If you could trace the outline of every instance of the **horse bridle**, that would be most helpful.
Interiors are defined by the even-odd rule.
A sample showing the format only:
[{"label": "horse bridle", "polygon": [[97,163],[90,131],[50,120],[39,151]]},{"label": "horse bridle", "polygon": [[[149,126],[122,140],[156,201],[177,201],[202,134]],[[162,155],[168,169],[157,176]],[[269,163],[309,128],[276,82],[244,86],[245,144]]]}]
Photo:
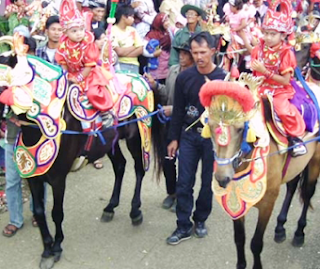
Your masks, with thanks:
[{"label": "horse bridle", "polygon": [[217,164],[218,165],[222,166],[232,164],[234,170],[241,166],[242,163],[241,158],[243,154],[243,153],[240,148],[231,158],[222,158],[218,157],[215,150],[213,150],[214,154],[214,159]]}]

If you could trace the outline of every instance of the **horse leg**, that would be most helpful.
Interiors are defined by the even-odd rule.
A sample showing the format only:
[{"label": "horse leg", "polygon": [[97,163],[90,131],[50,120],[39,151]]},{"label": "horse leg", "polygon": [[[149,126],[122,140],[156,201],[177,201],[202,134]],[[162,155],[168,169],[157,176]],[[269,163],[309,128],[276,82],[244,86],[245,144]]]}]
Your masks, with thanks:
[{"label": "horse leg", "polygon": [[142,181],[145,174],[145,171],[143,165],[142,157],[141,142],[140,137],[137,135],[129,139],[127,139],[127,146],[134,160],[135,164],[136,184],[133,198],[131,204],[131,208],[130,217],[132,221],[132,225],[136,226],[141,224],[143,220],[143,215],[140,209],[141,205],[141,191]]},{"label": "horse leg", "polygon": [[251,241],[251,250],[253,254],[254,260],[253,269],[262,269],[261,257],[261,253],[263,249],[263,237],[272,212],[274,207],[275,202],[279,192],[280,184],[277,189],[272,191],[267,191],[264,196],[263,201],[262,199],[258,205],[259,212],[258,221],[254,235]]},{"label": "horse leg", "polygon": [[33,201],[33,214],[38,224],[40,231],[44,247],[44,250],[41,256],[42,256],[40,264],[40,269],[48,269],[54,267],[54,261],[52,258],[52,251],[53,239],[51,235],[47,225],[45,213],[44,196],[44,186],[43,181],[39,177],[33,178],[28,179],[28,181]]},{"label": "horse leg", "polygon": [[122,183],[123,178],[125,170],[126,162],[126,160],[123,155],[120,148],[118,143],[116,143],[114,147],[114,154],[112,154],[111,150],[109,153],[108,151],[108,156],[112,163],[114,172],[115,174],[115,181],[112,195],[108,205],[104,208],[103,213],[101,217],[101,221],[104,222],[109,222],[113,219],[114,213],[114,208],[118,206],[119,205],[119,201]]},{"label": "horse leg", "polygon": [[282,243],[286,238],[286,231],[284,227],[285,222],[286,223],[287,219],[287,215],[294,195],[299,181],[301,177],[299,175],[291,181],[290,181],[286,184],[287,190],[284,202],[283,203],[281,210],[277,218],[277,224],[275,230],[274,241],[278,243]]},{"label": "horse leg", "polygon": [[52,211],[52,218],[56,228],[55,240],[52,249],[52,253],[54,256],[54,260],[55,262],[59,261],[62,253],[61,243],[63,242],[64,236],[62,228],[62,223],[64,218],[63,203],[65,190],[66,176],[66,175],[59,176],[61,177],[55,179],[52,184],[53,195],[54,203]]},{"label": "horse leg", "polygon": [[244,223],[245,221],[244,216],[243,218],[236,220],[233,221],[234,225],[234,240],[236,245],[237,251],[237,269],[242,269],[246,268],[245,250],[244,245],[245,247],[245,228]]},{"label": "horse leg", "polygon": [[[310,207],[310,201],[315,192],[317,182],[317,178],[319,174],[319,170],[320,169],[316,168],[317,171],[314,175],[313,171],[309,172],[309,167],[307,167],[305,175],[303,178],[303,181],[301,185],[301,197],[303,201],[303,209],[300,217],[298,221],[298,226],[293,238],[292,245],[296,247],[301,247],[304,243],[304,236],[305,238],[304,229],[307,224],[307,220],[306,220],[308,208]],[[310,178],[309,176],[310,173]]]}]

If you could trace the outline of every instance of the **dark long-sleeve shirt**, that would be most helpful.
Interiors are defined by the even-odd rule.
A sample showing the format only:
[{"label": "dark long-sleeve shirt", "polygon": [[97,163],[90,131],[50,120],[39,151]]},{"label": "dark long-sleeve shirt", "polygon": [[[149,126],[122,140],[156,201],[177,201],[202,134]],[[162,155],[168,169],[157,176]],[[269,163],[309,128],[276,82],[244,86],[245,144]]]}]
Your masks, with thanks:
[{"label": "dark long-sleeve shirt", "polygon": [[187,127],[200,117],[204,111],[204,107],[200,104],[199,93],[201,87],[205,82],[205,76],[212,80],[222,80],[225,78],[226,74],[224,70],[218,67],[215,68],[213,72],[205,75],[199,73],[196,66],[192,66],[178,75],[175,86],[174,101],[172,118],[170,123],[169,136],[169,140],[179,140],[181,133],[183,127]]}]

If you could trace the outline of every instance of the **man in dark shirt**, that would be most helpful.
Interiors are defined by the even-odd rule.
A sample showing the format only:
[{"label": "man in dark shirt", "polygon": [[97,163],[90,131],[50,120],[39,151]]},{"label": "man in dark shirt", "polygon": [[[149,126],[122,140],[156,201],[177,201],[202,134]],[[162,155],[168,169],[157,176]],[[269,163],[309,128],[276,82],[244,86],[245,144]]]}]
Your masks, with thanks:
[{"label": "man in dark shirt", "polygon": [[175,92],[172,118],[169,133],[169,138],[172,142],[168,146],[168,158],[174,158],[179,147],[179,164],[178,179],[176,188],[177,204],[176,210],[177,218],[177,227],[171,236],[167,238],[167,243],[174,246],[184,240],[191,238],[193,225],[190,219],[194,203],[193,198],[193,190],[197,168],[200,159],[202,160],[201,189],[196,204],[196,209],[193,214],[194,228],[194,235],[200,238],[207,236],[207,230],[205,226],[205,222],[211,212],[212,206],[212,191],[211,186],[213,170],[213,159],[212,143],[210,139],[204,139],[201,135],[202,125],[198,120],[205,109],[201,104],[198,95],[201,87],[205,82],[205,77],[211,80],[223,80],[226,74],[224,70],[216,66],[211,60],[215,50],[214,45],[215,45],[214,38],[207,32],[200,32],[189,39],[191,52],[195,62],[195,66],[189,68],[178,75],[175,86]]}]

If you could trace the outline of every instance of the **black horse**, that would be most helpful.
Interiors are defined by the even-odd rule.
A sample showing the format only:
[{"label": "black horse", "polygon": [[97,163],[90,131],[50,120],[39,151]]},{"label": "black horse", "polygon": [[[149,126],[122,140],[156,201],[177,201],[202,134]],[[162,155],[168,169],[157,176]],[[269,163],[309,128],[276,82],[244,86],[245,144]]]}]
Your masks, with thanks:
[{"label": "black horse", "polygon": [[[64,238],[62,227],[62,222],[64,217],[63,204],[66,182],[66,178],[76,157],[81,153],[87,140],[87,135],[83,134],[62,134],[60,148],[58,155],[53,165],[47,173],[41,176],[29,178],[28,181],[33,200],[34,210],[34,216],[38,224],[41,234],[44,247],[40,264],[40,268],[52,268],[55,262],[60,259],[62,251],[61,244]],[[135,164],[136,184],[134,194],[131,205],[131,210],[130,215],[133,225],[138,225],[142,223],[143,217],[140,209],[141,205],[141,200],[140,196],[142,181],[145,173],[141,148],[141,141],[137,123],[131,123],[116,130],[112,128],[105,131],[102,134],[106,142],[104,145],[99,138],[94,138],[93,144],[96,144],[88,154],[91,156],[100,156],[107,154],[112,163],[115,175],[115,182],[112,196],[107,206],[104,208],[101,220],[105,222],[112,220],[114,213],[114,208],[118,206],[122,182],[125,169],[126,161],[120,149],[118,142],[119,139],[125,139],[128,148],[134,160]],[[55,224],[56,232],[54,239],[51,235],[46,221],[44,199],[44,191],[43,182],[47,182],[52,186],[54,204],[52,211],[52,218]],[[40,129],[35,128],[27,125],[22,125],[21,129],[25,146],[32,146],[36,144],[42,135]],[[82,132],[81,123],[72,116],[66,104],[65,106],[64,119],[67,126],[67,130]],[[158,130],[152,132],[152,140],[156,150],[160,155],[161,141],[162,141],[159,121],[153,121],[158,124],[152,126]],[[4,57],[0,56],[0,63],[14,67],[17,61],[15,56]],[[25,114],[19,115],[19,120],[28,121]],[[161,160],[155,156],[155,164],[161,164]]]}]

